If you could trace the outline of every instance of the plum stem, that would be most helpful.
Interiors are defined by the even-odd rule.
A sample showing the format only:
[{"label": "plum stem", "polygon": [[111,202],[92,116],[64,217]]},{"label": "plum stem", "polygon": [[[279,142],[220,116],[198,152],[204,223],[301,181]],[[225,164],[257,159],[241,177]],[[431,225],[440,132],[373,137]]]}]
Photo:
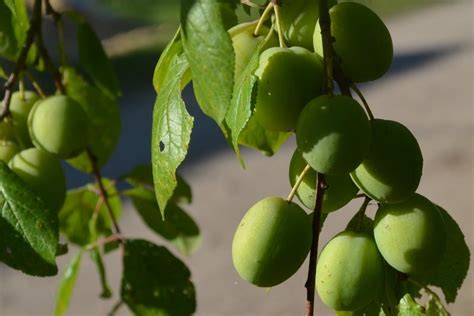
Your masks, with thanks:
[{"label": "plum stem", "polygon": [[33,8],[33,12],[30,26],[27,32],[26,39],[21,50],[13,71],[9,76],[7,80],[4,85],[4,96],[2,110],[0,114],[0,122],[4,120],[7,117],[11,115],[10,109],[10,105],[11,99],[16,82],[19,78],[20,74],[26,66],[26,60],[30,49],[34,41],[36,36],[41,32],[41,16],[42,0],[35,0]]},{"label": "plum stem", "polygon": [[33,76],[28,70],[25,70],[25,74],[28,79],[37,93],[41,98],[46,98],[46,94],[45,93],[39,84]]},{"label": "plum stem", "polygon": [[264,22],[269,18],[274,6],[274,5],[271,1],[266,7],[257,23],[256,27],[254,31],[254,36],[259,36],[260,30],[263,25]]},{"label": "plum stem", "polygon": [[333,95],[334,88],[333,77],[333,68],[334,52],[332,42],[333,44],[333,38],[331,34],[331,18],[330,20],[328,1],[326,0],[320,0],[319,3],[319,10],[320,14],[319,21],[321,32],[323,51],[323,60],[324,78],[325,76],[324,84],[323,93],[330,95]]},{"label": "plum stem", "polygon": [[275,19],[276,21],[277,31],[279,42],[280,47],[285,48],[286,46],[284,39],[283,33],[281,25],[280,9],[280,5],[274,0],[273,1],[274,5]]},{"label": "plum stem", "polygon": [[375,118],[370,108],[368,103],[360,90],[353,82],[350,86],[353,91],[355,91],[358,96],[362,102],[366,111],[368,115],[370,120],[374,120]]},{"label": "plum stem", "polygon": [[321,229],[321,224],[322,204],[324,193],[327,187],[324,175],[318,172],[317,171],[316,195],[316,199],[314,211],[313,215],[312,228],[312,241],[310,253],[310,258],[309,262],[308,275],[305,285],[307,290],[306,307],[306,316],[313,316],[314,314],[315,283],[315,279],[317,260],[318,247],[319,241],[319,237]]},{"label": "plum stem", "polygon": [[307,164],[298,177],[297,180],[291,190],[286,200],[290,203],[293,199],[296,193],[304,178],[307,173],[311,168],[309,164]]}]

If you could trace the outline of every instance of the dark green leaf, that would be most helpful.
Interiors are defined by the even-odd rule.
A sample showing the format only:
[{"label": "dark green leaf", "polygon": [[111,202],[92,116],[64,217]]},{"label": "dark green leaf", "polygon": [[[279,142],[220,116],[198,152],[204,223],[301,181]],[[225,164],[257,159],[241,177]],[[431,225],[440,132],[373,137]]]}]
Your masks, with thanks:
[{"label": "dark green leaf", "polygon": [[91,258],[95,265],[98,273],[101,287],[101,292],[100,297],[105,299],[108,298],[112,297],[112,292],[108,283],[107,279],[107,275],[105,267],[103,260],[102,254],[98,248],[96,246],[90,253]]},{"label": "dark green leaf", "polygon": [[60,283],[58,292],[56,300],[56,306],[54,314],[55,316],[59,316],[64,315],[68,308],[72,294],[80,268],[80,264],[82,257],[83,252],[81,250],[73,257],[66,269]]},{"label": "dark green leaf", "polygon": [[58,242],[58,222],[56,213],[47,209],[41,199],[15,174],[8,168],[4,162],[0,161],[0,260],[11,267],[32,275],[43,276],[55,275],[57,271],[55,260]]},{"label": "dark green leaf", "polygon": [[164,85],[155,103],[153,115],[152,148],[153,177],[156,196],[164,218],[166,206],[172,196],[178,182],[176,175],[176,171],[178,167],[182,162],[187,154],[193,123],[193,119],[189,114],[181,97],[181,93],[180,82],[188,66],[187,62],[183,54],[180,57],[176,56],[171,63],[168,72],[165,76]]},{"label": "dark green leaf", "polygon": [[404,316],[423,316],[425,315],[423,306],[420,305],[416,303],[413,299],[410,294],[406,294],[401,300],[399,304],[399,315]]},{"label": "dark green leaf", "polygon": [[[153,85],[157,93],[160,93],[161,88],[164,84],[165,77],[173,63],[175,58],[183,54],[183,48],[181,40],[180,29],[179,28],[173,38],[162,52],[154,71],[153,81]],[[191,74],[189,66],[184,73],[181,82],[181,90],[190,82],[191,78]]]},{"label": "dark green leaf", "polygon": [[165,222],[160,215],[160,211],[153,192],[145,188],[137,188],[139,187],[125,191],[125,194],[131,198],[135,207],[142,219],[147,225],[152,230],[175,245],[179,251],[186,255],[190,255],[199,246],[202,239],[198,227],[192,218],[178,206],[174,204],[168,204],[166,212],[167,216]]},{"label": "dark green leaf", "polygon": [[13,23],[13,15],[10,9],[3,0],[0,4],[0,55],[13,61],[17,55],[20,46],[17,40]]},{"label": "dark green leaf", "polygon": [[447,211],[440,207],[438,207],[445,222],[446,246],[441,261],[434,270],[430,271],[427,275],[415,278],[417,281],[425,285],[433,285],[441,288],[448,303],[454,302],[458,291],[461,287],[469,269],[470,257],[470,252],[462,232],[455,220],[451,217]]},{"label": "dark green leaf", "polygon": [[77,43],[79,54],[79,64],[83,67],[86,72],[92,79],[96,86],[109,96],[115,99],[121,94],[119,86],[119,82],[111,62],[105,52],[100,40],[93,29],[89,24],[84,17],[74,12],[68,12],[68,16],[76,23],[77,29]]},{"label": "dark green leaf", "polygon": [[[109,159],[118,142],[120,136],[121,124],[120,114],[117,101],[103,93],[98,89],[87,82],[72,68],[66,68],[63,72],[63,77],[67,92],[69,96],[79,102],[89,118],[90,125],[89,146],[98,160],[99,166],[103,166]],[[67,161],[74,167],[84,172],[91,172],[92,168],[89,159],[85,153]]]},{"label": "dark green leaf", "polygon": [[193,86],[196,98],[203,112],[215,120],[220,127],[225,131],[225,117],[231,102],[234,82],[234,52],[231,40],[227,30],[226,21],[231,20],[235,5],[234,1],[220,0],[181,0],[181,32],[184,50],[190,65],[193,79]]},{"label": "dark green leaf", "polygon": [[184,316],[193,314],[196,308],[195,290],[190,278],[190,272],[184,263],[170,253],[166,248],[156,245],[144,240],[127,240],[125,244],[125,251],[123,259],[123,272],[121,288],[121,295],[122,299],[137,316],[145,315],[149,316],[154,315]]},{"label": "dark green leaf", "polygon": [[[92,236],[89,225],[96,209],[99,198],[96,185],[90,184],[83,187],[68,191],[65,203],[59,214],[60,228],[62,233],[67,237],[69,241],[78,245],[83,246],[94,241],[100,236],[107,236],[111,234],[112,224],[105,205],[101,203],[97,218],[94,218],[95,226],[95,236]],[[112,182],[105,180],[104,184],[109,195],[109,201],[116,218],[120,218],[121,212],[121,202],[116,189]]]}]

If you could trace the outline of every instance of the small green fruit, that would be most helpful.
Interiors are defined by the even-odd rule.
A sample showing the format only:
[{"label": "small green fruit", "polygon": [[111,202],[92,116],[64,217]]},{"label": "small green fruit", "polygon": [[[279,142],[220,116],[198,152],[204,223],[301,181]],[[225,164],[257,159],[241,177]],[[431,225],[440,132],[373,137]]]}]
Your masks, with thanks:
[{"label": "small green fruit", "polygon": [[339,311],[354,311],[365,306],[375,299],[383,289],[384,283],[384,263],[382,258],[372,237],[364,233],[357,233],[349,231],[343,231],[329,241],[320,254],[316,270],[316,289],[323,303],[334,310]]},{"label": "small green fruit", "polygon": [[[254,32],[257,22],[248,22],[246,23],[242,23],[235,26],[228,31],[232,41],[235,55],[235,70],[234,74],[235,82],[237,82],[256,50],[258,46],[262,43],[269,31],[268,28],[263,26],[260,30],[260,34],[264,35],[254,36]],[[273,33],[270,37],[266,45],[261,49],[263,50],[278,45],[278,38]]]},{"label": "small green fruit", "polygon": [[20,151],[20,147],[15,143],[11,141],[0,140],[0,161],[7,163]]},{"label": "small green fruit", "polygon": [[9,165],[10,169],[16,173],[19,177],[42,197],[46,205],[53,211],[59,211],[64,202],[66,194],[66,186],[64,172],[58,159],[47,152],[40,149],[32,148],[21,151],[10,160]]},{"label": "small green fruit", "polygon": [[[313,35],[317,21],[319,17],[319,0],[287,0],[282,2],[280,13],[281,25],[285,38],[291,46],[298,46],[303,47],[309,50],[313,50]],[[334,0],[329,0],[328,3],[329,8],[335,5],[338,1]]]},{"label": "small green fruit", "polygon": [[300,112],[309,101],[322,93],[323,72],[322,61],[317,55],[303,48],[299,47],[283,48],[276,47],[268,49],[261,54],[258,68],[255,73],[258,79],[258,89],[255,107],[255,111],[256,117],[262,126],[269,130],[276,131],[289,131],[294,129]]},{"label": "small green fruit", "polygon": [[379,250],[384,258],[392,267],[401,272],[409,274],[421,274],[436,266],[442,257],[445,244],[445,239],[444,222],[441,214],[437,207],[426,198],[417,193],[405,202],[397,204],[386,204],[381,206],[376,214],[374,226],[374,234],[376,243]]},{"label": "small green fruit", "polygon": [[[342,175],[326,175],[325,180],[327,187],[324,192],[322,204],[322,213],[328,213],[337,210],[341,208],[352,200],[356,196],[358,189],[353,182],[348,174]],[[317,181],[316,172],[311,168],[304,177],[297,191],[297,195],[300,201],[309,209],[314,209],[315,205],[315,192]],[[301,154],[298,150],[295,150],[290,163],[289,174],[290,183],[293,188],[299,176],[307,165]]]},{"label": "small green fruit", "polygon": [[62,96],[52,96],[36,104],[31,111],[28,119],[29,131],[32,139],[35,146],[63,158],[71,158],[84,150],[87,144],[88,138],[88,118],[81,105],[69,97],[61,95]]},{"label": "small green fruit", "polygon": [[232,255],[234,266],[241,277],[252,284],[262,287],[271,287],[281,283],[293,275],[299,268],[308,254],[311,245],[312,233],[310,218],[301,207],[294,203],[286,201],[278,197],[269,197],[258,202],[250,208],[241,221],[235,233],[232,246]]},{"label": "small green fruit", "polygon": [[362,107],[352,98],[345,96],[329,96],[325,95],[312,100],[302,111],[296,127],[296,137],[298,148],[304,158],[313,169],[321,173],[332,175],[342,175],[354,170],[368,153],[371,139],[371,134],[369,121]]},{"label": "small green fruit", "polygon": [[32,147],[32,141],[31,141],[28,129],[28,117],[31,110],[34,104],[39,101],[39,96],[35,92],[29,91],[24,91],[23,95],[18,91],[13,93],[10,105],[10,109],[12,117],[13,123],[17,132],[18,140],[24,148]]},{"label": "small green fruit", "polygon": [[4,120],[0,122],[0,140],[4,140],[15,141],[17,140],[15,127],[14,126],[12,120],[9,118],[5,118]]},{"label": "small green fruit", "polygon": [[409,198],[416,190],[419,184],[421,178],[423,163],[423,157],[419,146],[415,138],[409,130],[404,126],[397,122],[386,120],[376,119],[372,121],[372,144],[368,155],[360,165],[350,174],[356,185],[366,194],[375,200],[382,203],[399,203]]},{"label": "small green fruit", "polygon": [[[354,82],[362,82],[371,81],[379,78],[385,74],[391,65],[393,58],[393,48],[391,36],[387,28],[381,19],[371,10],[365,6],[354,2],[344,2],[336,5],[330,9],[331,27],[331,34],[335,39],[333,46],[338,57],[340,57],[340,61],[344,74]],[[320,26],[318,22],[314,34],[314,48],[317,53],[322,56],[323,52]]]}]

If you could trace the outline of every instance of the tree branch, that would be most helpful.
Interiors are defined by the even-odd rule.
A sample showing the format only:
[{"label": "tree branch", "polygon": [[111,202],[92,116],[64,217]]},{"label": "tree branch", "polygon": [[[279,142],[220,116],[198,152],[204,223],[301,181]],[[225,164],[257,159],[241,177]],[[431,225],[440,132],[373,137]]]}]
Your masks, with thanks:
[{"label": "tree branch", "polygon": [[10,116],[10,105],[11,99],[16,82],[17,82],[21,72],[25,69],[27,56],[36,36],[41,32],[41,16],[42,0],[35,0],[33,10],[32,18],[30,26],[27,32],[26,39],[21,50],[18,58],[15,65],[14,71],[10,75],[4,85],[4,97],[3,101],[2,110],[0,114],[0,122],[6,117]]},{"label": "tree branch", "polygon": [[307,280],[305,286],[307,290],[306,307],[306,316],[313,316],[314,312],[315,283],[315,279],[317,260],[318,248],[321,223],[322,203],[324,192],[327,187],[325,180],[324,175],[317,172],[316,200],[315,207],[313,214],[312,229],[313,234],[312,237],[312,243],[310,253],[310,257]]}]

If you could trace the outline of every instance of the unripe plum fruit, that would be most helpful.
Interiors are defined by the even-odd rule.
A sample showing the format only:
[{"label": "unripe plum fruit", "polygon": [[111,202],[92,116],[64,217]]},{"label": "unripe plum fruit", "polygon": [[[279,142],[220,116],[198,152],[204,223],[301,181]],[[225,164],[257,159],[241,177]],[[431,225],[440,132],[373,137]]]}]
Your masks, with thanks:
[{"label": "unripe plum fruit", "polygon": [[30,91],[24,91],[23,94],[18,91],[13,93],[10,105],[10,109],[12,117],[13,123],[15,127],[19,143],[24,147],[31,147],[32,145],[28,129],[28,117],[31,110],[34,104],[40,100],[38,95],[34,92]]},{"label": "unripe plum fruit", "polygon": [[241,277],[245,280],[257,286],[264,287],[271,287],[281,283],[293,275],[303,263],[310,249],[312,236],[312,229],[310,218],[301,207],[294,203],[286,201],[278,197],[269,197],[258,202],[250,208],[241,221],[235,233],[232,246],[232,255],[234,266]]},{"label": "unripe plum fruit", "polygon": [[60,95],[50,97],[36,104],[31,111],[28,119],[29,131],[32,139],[35,146],[63,158],[71,158],[84,150],[87,144],[88,138],[88,118],[81,105],[68,96]]},{"label": "unripe plum fruit", "polygon": [[255,108],[255,114],[257,119],[263,127],[269,130],[278,131],[289,131],[294,129],[300,112],[309,101],[322,93],[323,73],[322,59],[314,53],[300,47],[283,48],[277,47],[267,49],[261,54],[258,68],[255,73],[258,79],[257,94]]},{"label": "unripe plum fruit", "polygon": [[400,123],[388,120],[376,119],[372,121],[372,144],[368,155],[363,161],[351,174],[351,176],[356,185],[366,194],[375,200],[382,203],[399,203],[409,198],[416,190],[419,184],[421,178],[423,163],[423,157],[419,146],[415,138],[409,130]]},{"label": "unripe plum fruit", "polygon": [[[290,45],[291,46],[298,46],[303,47],[309,50],[313,50],[313,35],[317,21],[319,17],[319,0],[285,0],[281,2],[280,19],[281,25],[285,38]],[[334,0],[329,0],[328,3],[329,8],[335,5],[338,1]]]},{"label": "unripe plum fruit", "polygon": [[20,152],[11,159],[9,163],[10,169],[14,172],[39,195],[50,209],[54,211],[59,211],[64,202],[66,194],[66,186],[64,173],[59,160],[51,154],[43,150],[35,148],[30,148]]},{"label": "unripe plum fruit", "polygon": [[344,175],[355,169],[368,153],[371,139],[370,123],[362,107],[352,98],[340,95],[336,96],[330,96],[324,95],[312,100],[302,111],[298,120],[296,131],[297,146],[303,157],[313,169],[323,174],[336,175]]},{"label": "unripe plum fruit", "polygon": [[[322,213],[328,213],[337,210],[341,208],[352,200],[356,195],[359,189],[355,185],[348,174],[342,175],[329,175],[325,176],[325,180],[327,187],[324,193],[322,203]],[[315,192],[317,181],[316,172],[311,168],[305,175],[296,193],[299,199],[304,205],[310,209],[314,209],[315,205]],[[289,172],[289,177],[291,186],[294,186],[299,176],[306,166],[307,164],[298,150],[295,150],[290,163]]]},{"label": "unripe plum fruit", "polygon": [[[263,26],[260,30],[260,34],[258,36],[254,36],[254,31],[258,22],[248,22],[246,23],[242,23],[235,26],[228,31],[232,41],[235,55],[235,59],[234,80],[237,81],[246,67],[259,45],[265,38],[269,31],[267,27]],[[268,41],[262,49],[263,50],[270,47],[277,46],[279,41],[274,33],[270,37]]]},{"label": "unripe plum fruit", "polygon": [[20,147],[14,142],[6,140],[0,140],[0,161],[7,163],[20,151]]},{"label": "unripe plum fruit", "polygon": [[421,274],[436,266],[442,257],[446,239],[443,219],[437,207],[426,198],[418,194],[414,194],[411,198],[404,202],[397,204],[386,204],[381,206],[378,210],[375,217],[374,230],[375,241],[379,250],[384,258],[392,267],[401,272],[413,275]]},{"label": "unripe plum fruit", "polygon": [[[371,10],[365,6],[354,2],[344,2],[336,5],[330,9],[331,27],[331,34],[335,39],[333,46],[338,57],[340,57],[340,63],[345,76],[355,82],[362,82],[371,81],[379,78],[387,72],[393,60],[393,46],[391,37],[387,28],[381,19]],[[314,47],[315,51],[322,56],[323,51],[320,26],[318,22],[314,34]]]},{"label": "unripe plum fruit", "polygon": [[0,122],[0,140],[4,140],[15,141],[17,140],[15,127],[14,126],[12,121],[8,118],[7,118]]},{"label": "unripe plum fruit", "polygon": [[316,270],[316,289],[323,303],[334,310],[339,311],[354,311],[365,306],[375,299],[383,289],[384,281],[384,263],[382,258],[372,237],[365,233],[358,233],[349,231],[345,231],[340,233],[330,240],[322,251],[319,257]]}]

